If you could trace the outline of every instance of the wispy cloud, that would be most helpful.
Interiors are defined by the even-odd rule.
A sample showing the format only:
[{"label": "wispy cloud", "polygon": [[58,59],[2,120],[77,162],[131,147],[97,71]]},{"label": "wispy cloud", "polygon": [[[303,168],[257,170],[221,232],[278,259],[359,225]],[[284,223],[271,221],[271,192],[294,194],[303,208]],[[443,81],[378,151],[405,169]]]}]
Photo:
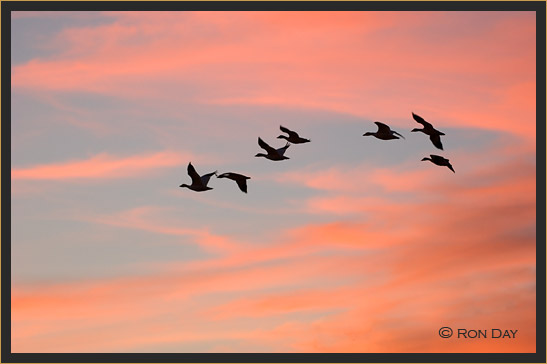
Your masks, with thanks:
[{"label": "wispy cloud", "polygon": [[[13,68],[12,83],[13,89],[22,89],[94,92],[131,98],[165,99],[175,95],[180,100],[180,84],[190,91],[184,99],[208,103],[270,105],[328,110],[364,117],[400,118],[407,117],[411,109],[436,122],[437,127],[467,126],[512,132],[532,140],[534,107],[523,113],[523,102],[529,107],[535,100],[534,74],[535,56],[532,45],[534,38],[534,17],[521,16],[509,21],[502,17],[492,17],[486,25],[469,34],[455,34],[446,30],[453,21],[469,21],[470,14],[417,12],[413,13],[338,12],[321,14],[308,12],[280,13],[257,12],[224,14],[212,12],[190,12],[181,14],[153,13],[110,13],[112,23],[92,27],[70,28],[60,33],[57,43],[64,46],[63,56],[52,59],[35,59]],[[529,121],[515,128],[514,115]],[[508,51],[501,56],[496,44],[503,44]],[[191,32],[195,25],[204,31]],[[444,33],[440,38],[426,34]],[[174,42],[181,46],[172,48]]]},{"label": "wispy cloud", "polygon": [[152,206],[141,206],[130,210],[105,216],[84,217],[80,218],[85,221],[132,229],[147,231],[159,234],[176,236],[189,237],[197,244],[210,252],[231,252],[241,250],[246,244],[237,242],[225,236],[213,234],[207,228],[188,228],[179,226],[165,222],[165,213],[171,209]]},{"label": "wispy cloud", "polygon": [[[166,173],[175,166],[183,174],[186,163],[210,164],[207,149],[223,159],[222,169],[253,171],[248,195],[241,194],[232,182],[225,182],[234,195],[220,193],[221,187],[204,195],[156,186],[139,202],[113,199],[110,211],[65,197],[78,211],[66,220],[101,230],[148,235],[157,261],[147,256],[121,276],[45,283],[19,281],[12,286],[12,348],[14,352],[194,352],[198,351],[279,352],[529,352],[535,350],[535,174],[535,22],[533,14],[390,12],[108,12],[93,15],[109,21],[65,28],[47,45],[57,51],[12,68],[12,90],[54,108],[70,124],[118,142],[118,132],[128,125],[163,146],[160,151],[117,154],[103,153],[82,158],[12,167],[13,193],[39,195],[45,180],[62,188],[65,182],[103,182]],[[305,109],[310,126],[318,115],[323,122],[336,112],[348,116],[348,123],[373,117],[397,125],[412,125],[411,111],[417,112],[440,129],[490,131],[495,141],[465,151],[465,146],[445,149],[457,172],[417,160],[384,166],[381,157],[308,164],[260,164],[252,157],[260,127],[268,127],[276,136],[279,116],[262,111],[279,108],[298,121],[289,111]],[[440,326],[480,328],[518,328],[520,334],[514,341],[448,341],[437,337]],[[168,256],[154,238],[194,246],[206,255]],[[94,107],[108,99],[114,112],[134,116],[118,125],[106,125],[94,117],[105,110]],[[257,186],[261,183],[275,185],[288,194],[264,196]],[[293,147],[294,158],[318,146],[315,142],[302,148]],[[62,215],[56,207],[47,205],[50,214]],[[18,18],[41,15],[20,13]]]},{"label": "wispy cloud", "polygon": [[60,181],[64,180],[87,179],[111,179],[132,177],[138,175],[142,176],[151,170],[179,166],[184,164],[193,159],[193,155],[167,151],[154,153],[142,154],[126,157],[114,157],[106,153],[102,153],[87,159],[40,165],[24,168],[12,168],[11,175],[14,180],[55,180]]}]

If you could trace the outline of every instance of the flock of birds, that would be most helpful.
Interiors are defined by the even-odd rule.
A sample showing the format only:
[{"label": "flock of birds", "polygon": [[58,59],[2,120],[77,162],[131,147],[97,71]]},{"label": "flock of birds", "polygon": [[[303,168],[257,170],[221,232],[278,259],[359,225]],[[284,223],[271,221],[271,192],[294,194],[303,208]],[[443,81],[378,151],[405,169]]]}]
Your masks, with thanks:
[{"label": "flock of birds", "polygon": [[[187,167],[187,171],[192,181],[191,185],[182,184],[178,187],[185,187],[197,192],[211,190],[212,188],[207,186],[211,177],[215,174],[217,178],[225,178],[230,179],[236,182],[242,192],[247,193],[247,181],[250,177],[240,174],[232,172],[223,173],[219,175],[216,171],[200,176],[190,162]],[[280,130],[288,135],[279,135],[277,139],[285,139],[287,142],[285,146],[275,149],[258,137],[258,145],[267,152],[265,153],[257,153],[254,157],[262,157],[274,161],[278,161],[290,159],[284,155],[291,144],[301,144],[310,142],[310,140],[300,137],[298,133],[291,130],[280,125]],[[416,128],[412,129],[411,132],[421,132],[429,136],[430,140],[436,148],[443,150],[443,147],[440,136],[446,135],[435,128],[431,124],[415,113],[412,113],[413,119],[424,127],[422,129]],[[375,132],[367,132],[362,136],[373,136],[379,139],[384,140],[400,139],[399,137],[405,139],[403,135],[393,130],[386,124],[376,121],[375,123],[379,129]],[[429,161],[439,166],[445,166],[455,173],[453,168],[448,159],[438,155],[430,154],[430,157],[423,158],[422,161]]]}]

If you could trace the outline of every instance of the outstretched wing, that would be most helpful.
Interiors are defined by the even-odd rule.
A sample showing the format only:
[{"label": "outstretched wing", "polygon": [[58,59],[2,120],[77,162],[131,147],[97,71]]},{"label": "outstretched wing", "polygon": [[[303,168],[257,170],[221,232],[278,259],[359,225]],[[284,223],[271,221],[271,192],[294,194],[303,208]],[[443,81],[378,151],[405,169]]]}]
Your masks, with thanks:
[{"label": "outstretched wing", "polygon": [[432,124],[429,123],[423,119],[423,118],[416,114],[412,112],[412,115],[415,121],[416,121],[424,126],[424,128],[433,128]]},{"label": "outstretched wing", "polygon": [[216,176],[219,178],[228,178],[235,181],[239,187],[241,191],[247,193],[247,187],[246,180],[251,178],[237,173],[230,172],[227,172]]},{"label": "outstretched wing", "polygon": [[395,131],[391,131],[394,132],[392,133],[398,135],[404,139],[406,138],[401,134]]},{"label": "outstretched wing", "polygon": [[440,163],[448,163],[449,161],[449,160],[441,156],[437,155],[432,155],[431,153],[430,157],[431,155],[432,160],[434,160]]},{"label": "outstretched wing", "polygon": [[283,147],[276,150],[276,154],[277,153],[281,156],[283,156],[287,149],[290,145],[291,144],[287,142],[287,144]]},{"label": "outstretched wing", "polygon": [[294,132],[287,128],[280,125],[280,130],[288,134],[290,138],[299,138],[299,137],[298,133]]},{"label": "outstretched wing", "polygon": [[191,178],[192,180],[192,184],[199,184],[201,183],[201,179],[199,175],[196,171],[195,169],[190,162],[188,165],[187,170],[188,174]]},{"label": "outstretched wing", "polygon": [[218,172],[216,170],[215,172],[209,173],[202,176],[201,177],[201,182],[204,186],[208,186],[207,185],[212,175],[214,175]]},{"label": "outstretched wing", "polygon": [[238,186],[242,192],[247,193],[247,186],[246,179],[250,177],[241,176],[245,178],[239,178],[235,179],[236,182]]},{"label": "outstretched wing", "polygon": [[430,139],[434,146],[441,150],[443,150],[443,146],[441,142],[440,135],[441,134],[432,134],[431,136],[430,134]]},{"label": "outstretched wing", "polygon": [[391,130],[389,126],[383,123],[376,121],[377,122],[373,122],[378,126],[378,132],[382,134],[385,133],[389,134]]},{"label": "outstretched wing", "polygon": [[259,137],[258,140],[258,145],[269,153],[267,154],[276,153],[276,149],[275,149],[270,146]]}]

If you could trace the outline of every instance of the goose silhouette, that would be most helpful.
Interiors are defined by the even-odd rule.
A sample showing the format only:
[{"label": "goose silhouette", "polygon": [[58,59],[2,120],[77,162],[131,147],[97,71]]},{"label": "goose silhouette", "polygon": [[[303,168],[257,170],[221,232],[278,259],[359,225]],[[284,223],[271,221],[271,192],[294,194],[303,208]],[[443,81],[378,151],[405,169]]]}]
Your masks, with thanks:
[{"label": "goose silhouette", "polygon": [[310,142],[310,141],[311,140],[300,137],[296,132],[292,131],[289,129],[280,125],[280,130],[283,132],[288,134],[288,136],[283,135],[279,135],[277,138],[281,139],[285,139],[289,142],[295,144],[300,144]]},{"label": "goose silhouette", "polygon": [[384,140],[399,139],[398,135],[404,139],[406,139],[402,135],[395,131],[391,130],[389,126],[383,123],[377,121],[373,122],[378,126],[378,130],[375,132],[367,132],[362,136],[374,136],[379,139]]},{"label": "goose silhouette", "polygon": [[229,172],[218,175],[217,174],[217,178],[227,178],[232,180],[236,182],[242,192],[247,193],[247,185],[246,180],[251,178],[237,173]]},{"label": "goose silhouette", "polygon": [[453,168],[448,159],[445,158],[441,156],[431,154],[430,157],[430,158],[425,157],[421,160],[424,161],[428,160],[430,161],[436,165],[441,166],[445,166],[455,173],[454,169]]},{"label": "goose silhouette", "polygon": [[257,157],[264,157],[273,161],[278,161],[282,160],[289,159],[288,157],[284,156],[284,154],[290,145],[287,141],[287,143],[284,147],[277,149],[275,149],[270,146],[259,137],[258,139],[258,143],[260,147],[264,149],[267,153],[268,154],[258,153],[254,156]]},{"label": "goose silhouette", "polygon": [[423,129],[415,128],[410,132],[415,132],[419,131],[425,133],[423,134],[429,135],[431,141],[436,148],[443,150],[443,146],[441,142],[440,136],[445,134],[435,129],[433,126],[418,115],[412,112],[412,117],[413,115],[414,120],[423,125]]},{"label": "goose silhouette", "polygon": [[207,185],[212,175],[216,174],[217,171],[210,173],[204,175],[200,177],[193,166],[190,161],[187,168],[187,171],[192,180],[192,185],[182,184],[178,187],[185,187],[197,192],[207,191],[213,189],[207,186]]}]

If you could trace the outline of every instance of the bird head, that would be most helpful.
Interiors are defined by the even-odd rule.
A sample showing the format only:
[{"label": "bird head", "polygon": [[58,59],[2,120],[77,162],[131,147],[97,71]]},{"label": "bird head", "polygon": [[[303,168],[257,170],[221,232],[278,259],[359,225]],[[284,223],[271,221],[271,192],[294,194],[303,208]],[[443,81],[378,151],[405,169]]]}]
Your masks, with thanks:
[{"label": "bird head", "polygon": [[423,129],[415,128],[410,131],[412,132],[417,132],[422,130]]},{"label": "bird head", "polygon": [[363,136],[370,136],[375,134],[371,132],[365,132],[367,133],[363,134]]},{"label": "bird head", "polygon": [[276,138],[281,139],[287,139],[287,136],[283,135],[280,135]]}]

